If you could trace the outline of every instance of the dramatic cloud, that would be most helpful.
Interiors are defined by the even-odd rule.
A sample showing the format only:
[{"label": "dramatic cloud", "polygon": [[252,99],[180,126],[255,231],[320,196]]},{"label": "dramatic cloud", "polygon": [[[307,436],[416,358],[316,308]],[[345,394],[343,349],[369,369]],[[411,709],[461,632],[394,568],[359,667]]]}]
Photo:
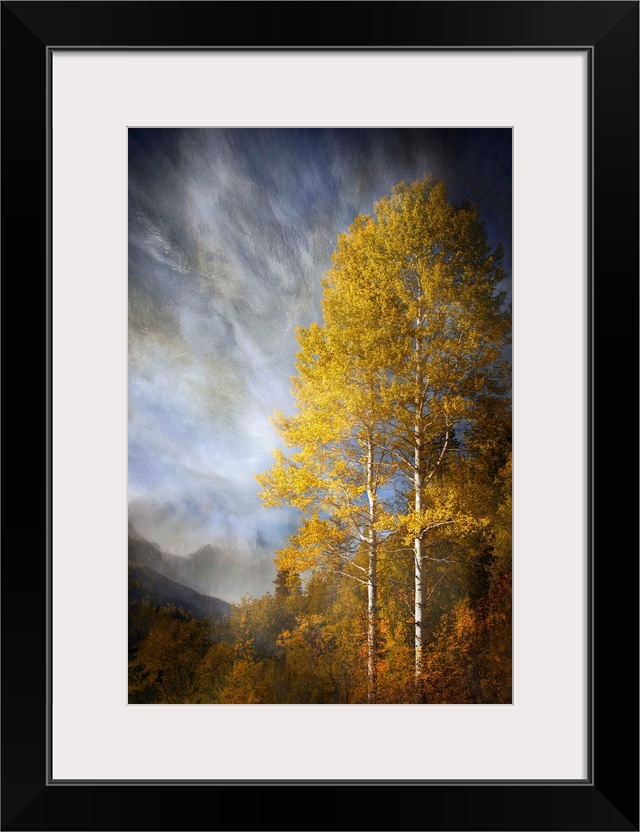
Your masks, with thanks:
[{"label": "dramatic cloud", "polygon": [[129,131],[129,480],[130,518],[140,533],[172,552],[184,555],[213,540],[240,548],[257,544],[260,555],[281,545],[296,520],[292,512],[261,509],[253,474],[267,467],[278,439],[268,420],[275,408],[291,413],[290,376],[295,372],[295,327],[320,319],[321,279],[330,262],[337,234],[346,230],[358,213],[365,213],[400,180],[414,181],[429,172],[445,180],[452,200],[477,202],[492,242],[505,245],[505,268],[510,271],[511,237],[511,132],[507,130],[218,130],[133,129]]}]

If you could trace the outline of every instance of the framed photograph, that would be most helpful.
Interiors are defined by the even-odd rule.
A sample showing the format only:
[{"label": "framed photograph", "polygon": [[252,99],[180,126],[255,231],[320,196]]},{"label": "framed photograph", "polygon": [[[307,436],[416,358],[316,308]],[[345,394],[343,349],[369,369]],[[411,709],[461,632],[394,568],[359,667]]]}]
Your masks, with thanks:
[{"label": "framed photograph", "polygon": [[511,434],[510,307],[513,131],[509,128],[225,128],[128,128],[129,463],[128,467],[129,705],[309,705],[512,704]]},{"label": "framed photograph", "polygon": [[[16,517],[25,516],[3,555],[3,829],[449,829],[638,830],[637,539],[627,540],[637,508],[622,472],[634,450],[627,409],[629,380],[637,377],[638,224],[638,3],[346,3],[338,8],[319,3],[2,3],[5,305],[23,321],[8,354],[20,406],[4,408],[20,455],[11,471]],[[475,363],[461,381],[459,362],[434,364],[420,428],[430,447],[412,469],[434,482],[427,509],[401,477],[417,427],[404,434],[397,414],[414,395],[405,381],[401,316],[422,298],[419,261],[410,252],[400,284],[391,279],[397,240],[410,238],[422,210],[439,229],[429,256],[441,282],[435,305],[449,310],[430,338],[473,339]],[[280,440],[301,453],[269,465],[277,433],[264,428],[273,409],[287,410],[297,342],[300,421],[274,420]],[[46,385],[25,381],[26,356],[45,330]],[[376,265],[379,284],[344,283],[363,255]],[[475,275],[472,291],[445,302],[466,256]],[[347,356],[354,385],[327,384]],[[376,378],[375,407],[359,393],[363,377]],[[337,417],[319,421],[303,408],[317,402]],[[36,541],[28,534],[34,511],[47,521]],[[332,500],[339,487],[351,502],[349,516]],[[512,298],[513,354],[507,348],[507,309]],[[470,475],[458,458],[480,460]],[[631,743],[631,765],[617,749]],[[472,641],[481,618],[484,641]]]}]

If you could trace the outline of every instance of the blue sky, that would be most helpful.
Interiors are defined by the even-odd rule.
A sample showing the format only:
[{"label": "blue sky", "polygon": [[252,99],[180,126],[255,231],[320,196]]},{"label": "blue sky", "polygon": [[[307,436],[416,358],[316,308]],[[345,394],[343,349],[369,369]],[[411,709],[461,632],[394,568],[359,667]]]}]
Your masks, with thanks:
[{"label": "blue sky", "polygon": [[254,474],[267,468],[278,439],[268,419],[275,409],[293,412],[289,390],[297,346],[293,329],[320,319],[320,283],[339,234],[401,180],[414,181],[429,173],[444,179],[453,202],[476,202],[492,243],[503,243],[505,270],[511,273],[511,129],[426,130],[388,129],[129,129],[129,515],[138,531],[168,551],[184,555],[209,542],[222,542],[249,558],[273,553],[296,523],[292,511],[261,508]]}]

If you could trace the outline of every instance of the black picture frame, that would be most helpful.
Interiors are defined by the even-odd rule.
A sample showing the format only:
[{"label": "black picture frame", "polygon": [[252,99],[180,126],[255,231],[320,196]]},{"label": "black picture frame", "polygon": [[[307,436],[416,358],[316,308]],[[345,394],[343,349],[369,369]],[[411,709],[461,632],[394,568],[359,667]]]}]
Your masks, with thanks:
[{"label": "black picture frame", "polygon": [[[480,2],[132,2],[2,2],[2,69],[3,295],[12,324],[5,347],[5,417],[6,502],[2,575],[2,830],[322,829],[405,830],[638,830],[638,579],[637,492],[623,475],[637,459],[638,163],[638,2]],[[353,781],[315,783],[270,781],[223,784],[154,782],[58,783],[49,781],[50,638],[48,588],[50,561],[51,455],[51,311],[48,140],[50,105],[48,68],[52,48],[410,48],[587,49],[590,57],[591,109],[589,208],[591,225],[589,386],[590,606],[589,774],[586,781],[388,782]],[[550,477],[567,426],[559,415],[559,447],[550,451]]]}]

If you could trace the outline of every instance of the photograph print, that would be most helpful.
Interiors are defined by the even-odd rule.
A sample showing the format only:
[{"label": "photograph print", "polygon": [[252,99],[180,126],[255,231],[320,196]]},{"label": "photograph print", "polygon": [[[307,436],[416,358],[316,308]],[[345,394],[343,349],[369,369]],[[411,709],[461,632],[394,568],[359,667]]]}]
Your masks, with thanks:
[{"label": "photograph print", "polygon": [[133,704],[505,704],[512,703],[512,393],[511,350],[512,130],[500,127],[428,129],[128,128],[128,703]]}]

